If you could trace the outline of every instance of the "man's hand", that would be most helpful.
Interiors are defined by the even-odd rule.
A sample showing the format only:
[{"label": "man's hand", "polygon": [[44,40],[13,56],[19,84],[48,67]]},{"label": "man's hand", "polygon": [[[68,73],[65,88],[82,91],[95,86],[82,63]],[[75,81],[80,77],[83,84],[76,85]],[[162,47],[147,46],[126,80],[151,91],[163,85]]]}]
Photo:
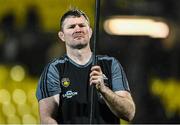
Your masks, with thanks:
[{"label": "man's hand", "polygon": [[95,65],[97,66],[93,66],[91,69],[90,78],[90,85],[95,85],[95,86],[97,90],[101,89],[105,87],[104,83],[103,74],[101,68],[102,67]]},{"label": "man's hand", "polygon": [[96,65],[91,68],[90,79],[90,85],[95,85],[96,89],[100,92],[103,97],[104,100],[111,111],[119,118],[121,118],[125,120],[130,121],[132,120],[135,114],[135,105],[132,99],[131,95],[128,91],[122,90],[117,91],[113,92],[110,88],[105,86],[104,82],[103,75],[101,68],[101,67]]}]

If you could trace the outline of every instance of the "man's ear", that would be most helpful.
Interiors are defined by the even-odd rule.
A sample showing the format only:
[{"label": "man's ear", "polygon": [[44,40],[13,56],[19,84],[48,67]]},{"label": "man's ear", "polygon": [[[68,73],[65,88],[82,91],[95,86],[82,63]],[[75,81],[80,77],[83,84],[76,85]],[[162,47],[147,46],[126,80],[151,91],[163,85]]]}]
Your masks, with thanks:
[{"label": "man's ear", "polygon": [[64,38],[64,33],[61,31],[59,31],[58,34],[59,38],[63,41],[65,41]]}]

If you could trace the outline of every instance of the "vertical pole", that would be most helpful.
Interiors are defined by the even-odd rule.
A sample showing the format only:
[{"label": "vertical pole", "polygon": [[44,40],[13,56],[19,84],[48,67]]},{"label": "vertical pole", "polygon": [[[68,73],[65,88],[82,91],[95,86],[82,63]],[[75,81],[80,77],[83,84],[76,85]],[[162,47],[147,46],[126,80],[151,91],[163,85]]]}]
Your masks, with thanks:
[{"label": "vertical pole", "polygon": [[[93,66],[97,64],[96,53],[96,44],[98,40],[99,36],[99,25],[100,9],[100,0],[96,0],[95,11],[94,26],[94,34],[93,39],[94,37],[93,42],[93,60],[92,64]],[[94,114],[95,110],[94,101],[94,92],[95,86],[92,85],[91,88],[91,100],[90,104],[91,102],[90,109],[90,124],[92,124],[94,120]]]}]

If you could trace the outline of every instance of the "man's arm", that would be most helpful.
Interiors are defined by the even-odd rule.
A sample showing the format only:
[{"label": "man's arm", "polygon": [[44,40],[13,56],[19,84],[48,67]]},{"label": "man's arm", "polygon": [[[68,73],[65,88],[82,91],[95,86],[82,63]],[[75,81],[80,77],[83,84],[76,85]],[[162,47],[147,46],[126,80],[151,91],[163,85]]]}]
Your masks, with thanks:
[{"label": "man's arm", "polygon": [[125,120],[130,121],[134,118],[135,112],[135,105],[133,101],[130,93],[126,91],[118,91],[114,92],[107,87],[103,85],[97,90],[102,94],[102,95],[106,103],[110,109],[116,116]]},{"label": "man's arm", "polygon": [[57,114],[59,105],[59,94],[57,94],[51,97],[45,98],[39,101],[39,106],[40,120],[41,124],[58,124],[56,118],[57,118]]},{"label": "man's arm", "polygon": [[90,74],[90,85],[94,84],[95,85],[97,90],[101,93],[106,103],[112,112],[118,117],[124,119],[128,121],[131,121],[133,118],[135,114],[135,105],[132,98],[130,93],[127,91],[118,91],[114,92],[110,89],[104,85],[103,74],[100,67],[98,66],[94,66],[91,68],[92,72]]}]

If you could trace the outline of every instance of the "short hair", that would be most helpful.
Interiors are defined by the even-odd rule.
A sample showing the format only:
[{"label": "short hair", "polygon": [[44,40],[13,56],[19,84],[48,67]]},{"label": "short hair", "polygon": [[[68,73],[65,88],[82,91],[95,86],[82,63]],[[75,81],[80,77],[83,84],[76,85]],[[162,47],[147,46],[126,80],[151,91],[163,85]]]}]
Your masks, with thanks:
[{"label": "short hair", "polygon": [[83,16],[88,22],[89,24],[89,19],[87,15],[82,11],[78,9],[71,9],[65,13],[64,14],[61,18],[60,23],[60,30],[64,29],[63,28],[62,25],[63,27],[63,23],[65,19],[71,16],[74,17],[79,17]]}]

